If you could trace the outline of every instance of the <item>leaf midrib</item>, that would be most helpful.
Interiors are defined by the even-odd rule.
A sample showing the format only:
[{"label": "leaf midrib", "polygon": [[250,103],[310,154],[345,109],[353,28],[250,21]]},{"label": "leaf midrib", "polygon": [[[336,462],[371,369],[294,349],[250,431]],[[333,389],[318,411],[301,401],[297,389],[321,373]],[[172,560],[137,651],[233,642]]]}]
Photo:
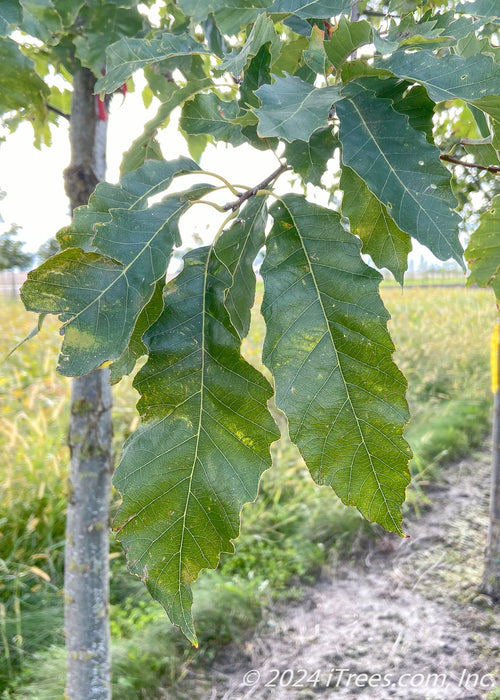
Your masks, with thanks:
[{"label": "leaf midrib", "polygon": [[[357,426],[362,445],[367,455],[373,475],[377,484],[377,488],[381,495],[387,512],[398,532],[399,528],[392,514],[373,463],[371,455],[365,440],[363,432],[354,407],[340,361],[339,356],[330,328],[329,322],[314,272],[313,265],[303,241],[301,233],[294,216],[292,212],[284,200],[281,200],[289,213],[292,220],[309,267],[312,280],[315,288],[316,294],[325,322],[332,347],[334,351],[339,371],[344,387],[346,396]],[[347,496],[347,500],[350,501],[350,495],[351,479],[353,471],[352,465],[349,469],[349,480]]]},{"label": "leaf midrib", "polygon": [[[393,173],[403,189],[415,203],[420,211],[424,213],[427,219],[432,225],[437,232],[440,238],[444,238],[441,233],[440,229],[436,225],[432,219],[427,214],[427,210],[421,206],[410,190],[406,186],[403,182],[379,145],[363,116],[356,105],[353,99],[347,98],[351,103],[354,109],[357,113],[361,122],[368,133],[372,141],[375,145],[378,151],[387,165],[391,173]],[[404,232],[408,234],[410,232],[406,231]],[[386,206],[386,203],[381,202]],[[416,172],[412,170],[411,173]],[[369,92],[366,89],[365,92]]]},{"label": "leaf midrib", "polygon": [[[144,246],[140,250],[135,257],[131,260],[102,292],[97,296],[85,307],[63,324],[63,328],[77,320],[78,318],[94,305],[99,302],[116,283],[124,277],[127,278],[127,274],[130,269],[149,247],[150,248],[152,243],[163,229],[179,211],[188,206],[188,202],[181,202],[179,207],[172,212],[172,213],[154,233]],[[154,291],[154,287],[152,287],[150,299]],[[110,259],[102,253],[98,253],[104,257]],[[147,298],[146,303],[150,300]],[[130,206],[127,211],[131,209]]]},{"label": "leaf midrib", "polygon": [[196,442],[194,454],[187,490],[186,502],[182,518],[181,540],[179,546],[178,590],[178,592],[181,602],[182,614],[186,627],[190,627],[190,623],[186,618],[185,609],[182,603],[182,569],[184,538],[187,527],[186,522],[189,505],[192,494],[192,486],[199,449],[201,430],[202,432],[202,420],[204,399],[205,379],[205,329],[206,307],[206,291],[208,272],[208,268],[211,255],[211,248],[207,255],[204,268],[202,294],[203,294],[202,309],[202,329],[200,351],[201,349],[201,365],[200,370],[201,374],[200,385],[200,406],[197,429]]}]

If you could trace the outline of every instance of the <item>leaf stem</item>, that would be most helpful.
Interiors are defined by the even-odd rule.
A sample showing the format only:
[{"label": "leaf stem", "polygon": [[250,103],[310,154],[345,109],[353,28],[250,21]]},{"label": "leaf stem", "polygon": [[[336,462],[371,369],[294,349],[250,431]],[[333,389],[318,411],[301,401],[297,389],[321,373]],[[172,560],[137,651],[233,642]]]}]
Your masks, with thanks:
[{"label": "leaf stem", "polygon": [[213,249],[218,239],[226,227],[229,222],[234,218],[235,218],[237,214],[236,210],[234,210],[230,212],[230,213],[224,220],[218,230],[211,245],[212,249]]},{"label": "leaf stem", "polygon": [[201,170],[202,171],[196,171],[196,174],[205,175],[217,178],[224,183],[225,187],[229,189],[237,198],[240,194],[236,188],[242,189],[246,190],[246,187],[242,185],[233,185],[226,179],[222,176],[214,172]]},{"label": "leaf stem", "polygon": [[190,207],[196,204],[203,204],[211,206],[214,208],[219,212],[223,213],[227,210],[222,206],[210,201],[201,199],[197,199],[190,202]]},{"label": "leaf stem", "polygon": [[223,208],[225,210],[231,210],[235,211],[237,209],[247,200],[251,197],[257,194],[258,190],[264,190],[285,171],[289,169],[289,165],[282,163],[274,172],[257,185],[240,194],[237,194],[237,200],[226,204]]},{"label": "leaf stem", "polygon": [[459,165],[469,168],[473,168],[481,170],[490,172],[496,174],[500,173],[500,166],[493,165],[487,166],[481,164],[468,162],[447,154],[441,154],[439,158],[443,161]]}]

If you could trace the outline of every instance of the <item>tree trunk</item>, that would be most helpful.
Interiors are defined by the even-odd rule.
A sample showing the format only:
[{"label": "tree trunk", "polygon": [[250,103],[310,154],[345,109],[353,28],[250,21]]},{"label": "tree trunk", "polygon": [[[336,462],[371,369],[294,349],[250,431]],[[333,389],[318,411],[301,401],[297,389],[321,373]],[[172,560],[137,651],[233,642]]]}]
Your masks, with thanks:
[{"label": "tree trunk", "polygon": [[[65,626],[67,657],[66,695],[71,700],[109,700],[111,696],[110,681],[109,624],[108,604],[109,596],[109,506],[112,468],[112,435],[111,412],[112,401],[108,370],[97,370],[87,375],[73,380],[72,386],[69,440],[71,455],[65,553]],[[95,79],[91,72],[81,68],[74,74],[70,129],[71,163],[64,173],[66,193],[70,199],[72,212],[77,206],[86,204],[98,181],[104,179],[105,165],[106,123],[97,119],[93,92]]]},{"label": "tree trunk", "polygon": [[482,590],[496,601],[500,601],[500,378],[500,321],[495,328],[492,339],[491,356],[492,388],[494,395],[494,409],[492,439],[492,473],[490,511],[489,530]]}]

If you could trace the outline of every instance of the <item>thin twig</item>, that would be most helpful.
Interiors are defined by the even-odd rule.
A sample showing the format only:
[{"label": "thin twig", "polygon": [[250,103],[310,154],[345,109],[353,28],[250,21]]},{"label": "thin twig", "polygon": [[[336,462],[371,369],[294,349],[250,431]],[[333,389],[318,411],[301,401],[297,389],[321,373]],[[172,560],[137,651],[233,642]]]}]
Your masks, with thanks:
[{"label": "thin twig", "polygon": [[399,18],[399,15],[388,13],[381,12],[368,9],[365,9],[362,14],[368,16],[384,18],[388,17],[391,18]]},{"label": "thin twig", "polygon": [[496,174],[500,173],[500,166],[493,165],[487,166],[481,164],[473,163],[468,162],[454,157],[450,155],[445,154],[441,154],[440,159],[444,161],[463,166],[469,168],[473,168],[481,170],[490,172]]},{"label": "thin twig", "polygon": [[257,194],[258,191],[264,189],[276,179],[284,172],[289,169],[289,166],[285,164],[281,164],[280,167],[260,183],[248,190],[240,194],[236,200],[227,204],[222,208],[226,211],[230,209],[234,211],[240,207],[243,203],[251,197]]},{"label": "thin twig", "polygon": [[49,104],[45,103],[48,110],[53,112],[60,116],[64,117],[66,120],[70,121],[70,115]]}]

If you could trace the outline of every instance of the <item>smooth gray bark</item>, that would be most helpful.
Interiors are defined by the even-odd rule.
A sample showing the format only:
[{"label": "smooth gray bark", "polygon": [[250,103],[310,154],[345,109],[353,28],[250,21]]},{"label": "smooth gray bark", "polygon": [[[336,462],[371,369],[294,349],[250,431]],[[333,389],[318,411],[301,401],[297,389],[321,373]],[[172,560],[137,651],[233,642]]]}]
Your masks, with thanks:
[{"label": "smooth gray bark", "polygon": [[497,385],[500,365],[500,345],[498,341],[500,333],[500,327],[498,324],[495,333],[496,341],[493,346],[492,361],[492,371],[494,387],[494,410],[492,436],[492,472],[489,528],[482,590],[496,601],[500,601],[500,391]]},{"label": "smooth gray bark", "polygon": [[[112,465],[112,432],[111,413],[112,401],[108,370],[97,370],[87,375],[73,380],[72,385],[69,443],[71,454],[65,554],[65,627],[67,658],[66,696],[71,700],[107,700],[111,699],[108,601],[109,597],[109,511]],[[70,128],[71,162],[64,174],[66,191],[73,209],[86,203],[98,181],[104,179],[105,159],[106,123],[97,119],[93,91],[95,79],[88,69],[80,69],[74,75]]]}]

